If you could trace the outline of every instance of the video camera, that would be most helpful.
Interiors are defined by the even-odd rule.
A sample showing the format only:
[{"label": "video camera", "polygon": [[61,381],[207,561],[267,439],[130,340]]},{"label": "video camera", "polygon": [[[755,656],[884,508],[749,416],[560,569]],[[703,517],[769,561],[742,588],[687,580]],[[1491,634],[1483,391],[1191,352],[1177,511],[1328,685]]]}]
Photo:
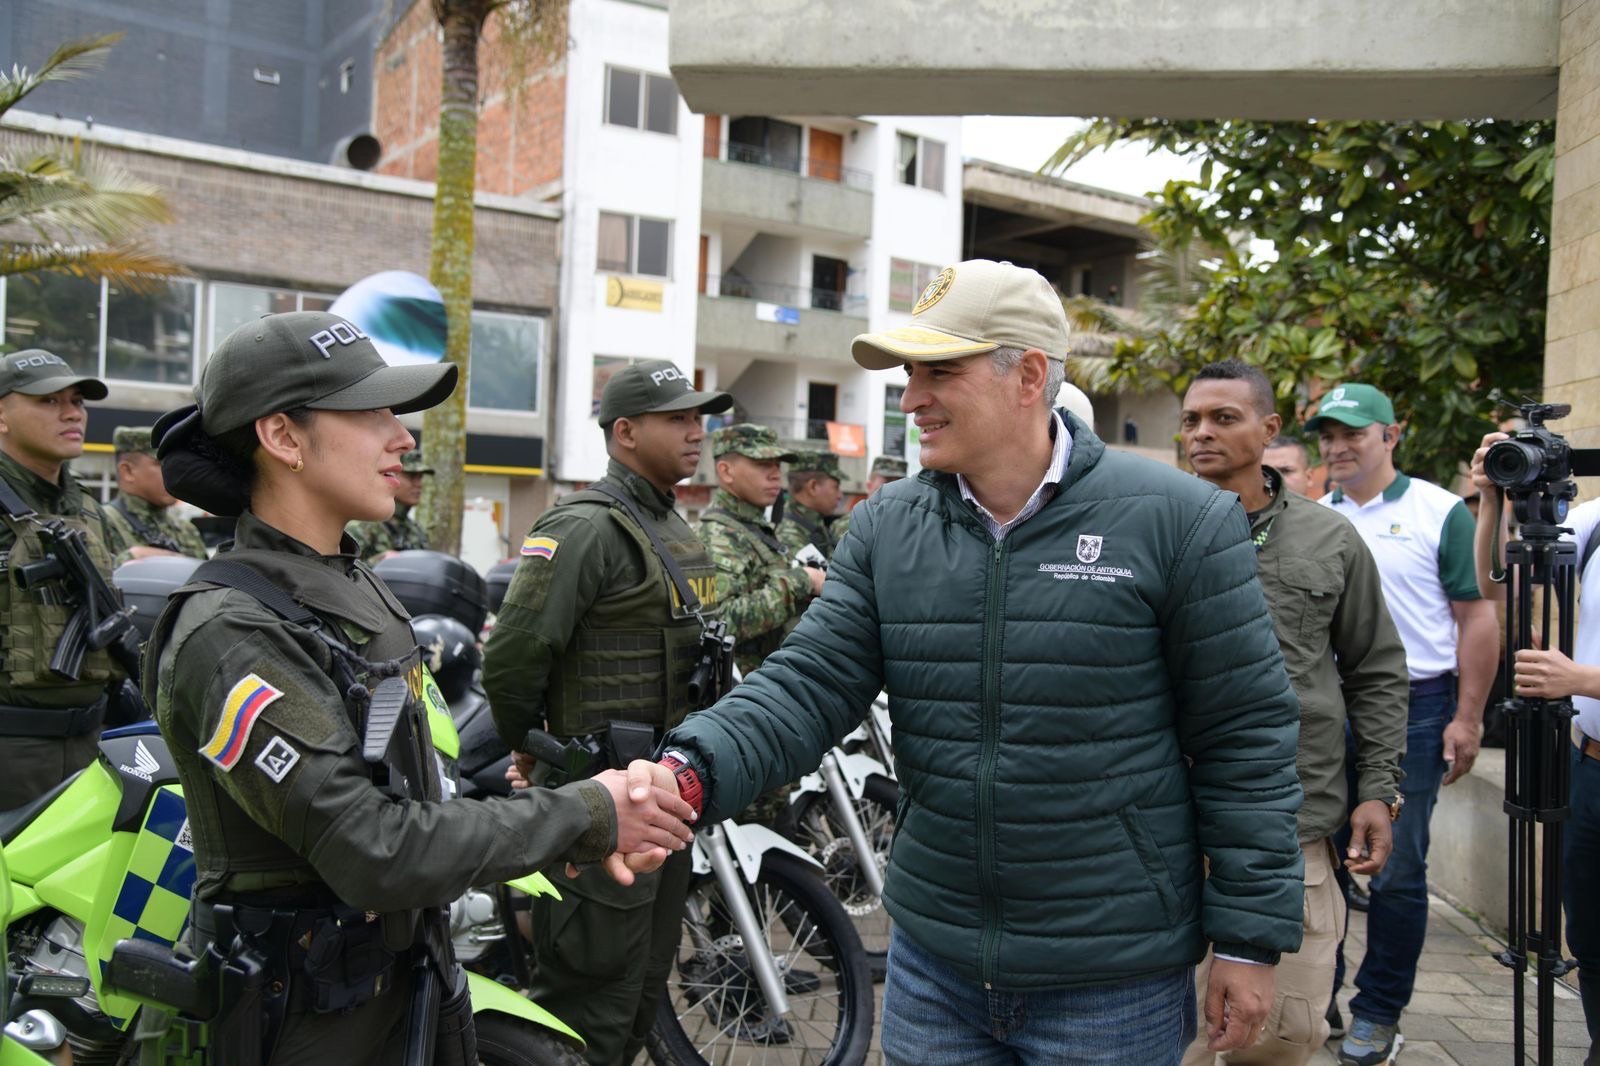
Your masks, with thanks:
[{"label": "video camera", "polygon": [[1564,437],[1545,428],[1544,421],[1565,418],[1571,411],[1570,405],[1529,402],[1519,405],[1519,411],[1529,427],[1513,433],[1509,439],[1494,443],[1484,457],[1484,474],[1512,500],[1518,521],[1523,524],[1540,523],[1555,526],[1565,520],[1570,502],[1578,490],[1571,477],[1600,475],[1600,449],[1572,449]]}]

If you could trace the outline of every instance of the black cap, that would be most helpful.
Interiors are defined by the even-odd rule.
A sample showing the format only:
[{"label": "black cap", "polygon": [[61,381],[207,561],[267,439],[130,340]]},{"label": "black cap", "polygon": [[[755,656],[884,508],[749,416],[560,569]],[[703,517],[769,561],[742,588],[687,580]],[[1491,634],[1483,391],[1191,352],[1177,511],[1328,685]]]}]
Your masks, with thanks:
[{"label": "black cap", "polygon": [[606,384],[600,403],[599,422],[603,427],[622,417],[630,417],[645,413],[683,410],[697,408],[708,414],[726,411],[733,405],[732,397],[724,392],[699,392],[694,389],[692,379],[669,360],[650,360],[628,366],[616,372]]}]

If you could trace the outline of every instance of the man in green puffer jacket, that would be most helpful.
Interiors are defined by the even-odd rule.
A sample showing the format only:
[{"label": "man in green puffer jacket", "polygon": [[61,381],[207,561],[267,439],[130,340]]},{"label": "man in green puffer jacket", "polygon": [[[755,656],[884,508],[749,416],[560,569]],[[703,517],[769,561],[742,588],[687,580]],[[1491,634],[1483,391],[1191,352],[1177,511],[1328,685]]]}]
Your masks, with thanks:
[{"label": "man in green puffer jacket", "polygon": [[1217,958],[1205,1011],[1211,1047],[1226,1051],[1255,1041],[1272,1000],[1273,965],[1300,942],[1303,876],[1296,834],[1298,712],[1257,577],[1245,519],[1234,495],[1150,461],[1109,451],[1078,418],[1048,409],[1059,383],[1068,327],[1057,295],[1034,271],[975,260],[944,271],[921,295],[911,326],[856,338],[853,356],[871,370],[904,365],[910,375],[902,405],[921,430],[921,476],[889,485],[855,510],[849,532],[836,550],[822,595],[778,651],[735,693],[671,731],[662,749],[685,797],[714,820],[738,811],[757,793],[805,773],[858,721],[880,687],[889,690],[902,799],[884,896],[894,922],[881,1042],[887,1061],[925,1066],[992,1061],[1176,1064],[1195,1029],[1192,968],[1211,943]]}]

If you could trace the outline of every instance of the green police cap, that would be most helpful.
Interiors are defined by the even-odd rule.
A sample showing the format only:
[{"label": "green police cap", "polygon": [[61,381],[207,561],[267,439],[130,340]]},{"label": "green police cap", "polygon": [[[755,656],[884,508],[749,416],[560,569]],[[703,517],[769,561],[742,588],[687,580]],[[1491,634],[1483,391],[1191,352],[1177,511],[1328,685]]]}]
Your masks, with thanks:
[{"label": "green police cap", "polygon": [[775,459],[789,461],[794,458],[794,454],[780,446],[777,435],[772,429],[752,423],[742,423],[716,430],[711,437],[713,456],[718,458],[729,453],[742,455],[752,459],[763,460]]},{"label": "green police cap", "polygon": [[434,474],[434,470],[424,462],[421,449],[413,449],[402,456],[401,465],[402,473]]},{"label": "green police cap", "polygon": [[113,452],[117,455],[139,453],[153,455],[154,449],[152,444],[150,427],[117,426],[113,432]]},{"label": "green police cap", "polygon": [[1372,386],[1358,383],[1338,385],[1323,396],[1316,415],[1308,419],[1305,424],[1308,431],[1316,431],[1325,420],[1332,420],[1356,428],[1373,424],[1390,425],[1396,423],[1394,408],[1389,398]]},{"label": "green police cap", "polygon": [[215,437],[271,414],[302,408],[339,411],[390,410],[397,414],[423,410],[444,401],[455,385],[459,369],[450,362],[389,366],[363,331],[339,316],[320,311],[271,314],[238,327],[222,341],[206,365],[197,394],[205,433]]},{"label": "green police cap", "polygon": [[841,482],[846,479],[839,465],[839,456],[827,451],[796,451],[790,461],[790,473],[805,473],[818,472]]},{"label": "green police cap", "polygon": [[104,400],[109,392],[105,384],[92,376],[77,374],[65,360],[55,354],[39,349],[26,349],[6,355],[0,362],[0,397],[13,392],[35,396],[49,395],[73,386],[79,386],[84,397],[91,400]]},{"label": "green police cap", "polygon": [[654,412],[678,411],[699,408],[703,413],[712,414],[728,410],[733,404],[732,396],[723,392],[701,392],[694,389],[691,377],[667,360],[649,360],[625,367],[613,374],[603,390],[598,419],[602,426],[609,425],[619,418]]},{"label": "green police cap", "polygon": [[900,479],[907,476],[907,466],[905,460],[890,456],[879,456],[872,461],[869,475],[888,480]]}]

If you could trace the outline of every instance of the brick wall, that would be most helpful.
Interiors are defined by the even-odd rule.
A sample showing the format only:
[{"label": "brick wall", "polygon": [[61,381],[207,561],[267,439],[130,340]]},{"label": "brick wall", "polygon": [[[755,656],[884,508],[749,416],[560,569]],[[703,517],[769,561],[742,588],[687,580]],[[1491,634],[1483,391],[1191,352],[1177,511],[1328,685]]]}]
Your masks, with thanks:
[{"label": "brick wall", "polygon": [[[1560,42],[1560,69],[1556,134],[1556,167],[1552,224],[1547,339],[1545,358],[1545,396],[1549,401],[1572,403],[1573,414],[1552,426],[1579,447],[1600,447],[1600,0],[1563,0]],[[1600,481],[1586,484],[1585,490],[1600,489]],[[1594,491],[1584,491],[1583,498],[1594,498]]]},{"label": "brick wall", "polygon": [[[522,196],[561,178],[565,95],[565,63],[533,72],[518,92],[509,92],[496,20],[491,16],[480,49],[477,186],[480,191]],[[430,4],[417,0],[380,44],[375,62],[374,129],[384,148],[378,172],[431,181],[435,178],[437,162],[437,129],[441,74],[441,44]]]},{"label": "brick wall", "polygon": [[[336,292],[368,274],[397,269],[428,275],[433,204],[431,197],[350,185],[334,179],[321,180],[102,145],[96,151],[163,189],[173,210],[174,222],[151,232],[149,242],[153,249],[201,274],[226,276]],[[557,220],[481,206],[477,210],[474,285],[475,301],[532,309],[554,309],[558,298]],[[46,142],[40,134],[8,129],[6,139],[20,148]]]}]

